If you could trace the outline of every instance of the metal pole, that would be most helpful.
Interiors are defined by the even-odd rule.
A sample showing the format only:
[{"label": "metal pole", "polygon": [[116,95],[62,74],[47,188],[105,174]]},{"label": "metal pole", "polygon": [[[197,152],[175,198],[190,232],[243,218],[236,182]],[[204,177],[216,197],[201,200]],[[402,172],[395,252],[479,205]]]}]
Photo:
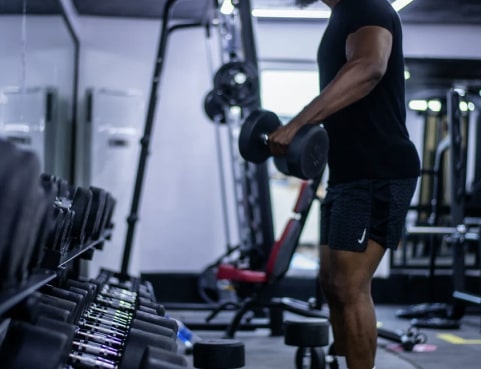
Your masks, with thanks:
[{"label": "metal pole", "polygon": [[77,131],[77,107],[78,95],[79,73],[80,40],[73,26],[64,3],[62,0],[57,0],[61,10],[62,17],[72,38],[74,45],[74,66],[72,100],[72,133],[70,145],[70,169],[69,178],[71,183],[75,182],[76,143]]},{"label": "metal pole", "polygon": [[138,213],[146,166],[147,159],[149,154],[149,147],[156,109],[158,88],[160,81],[161,74],[164,63],[164,58],[167,46],[169,17],[171,8],[177,0],[167,0],[164,8],[160,35],[154,67],[150,94],[146,119],[144,129],[144,134],[140,141],[141,147],[141,151],[137,171],[133,196],[131,206],[130,214],[127,219],[128,228],[126,236],[121,269],[121,274],[127,274],[129,265],[135,231],[135,227],[138,220]]}]

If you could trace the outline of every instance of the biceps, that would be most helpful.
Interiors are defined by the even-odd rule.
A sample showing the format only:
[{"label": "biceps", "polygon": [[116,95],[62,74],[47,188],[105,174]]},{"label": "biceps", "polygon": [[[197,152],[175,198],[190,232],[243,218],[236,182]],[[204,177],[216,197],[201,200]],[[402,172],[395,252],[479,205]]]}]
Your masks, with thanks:
[{"label": "biceps", "polygon": [[346,43],[346,58],[348,62],[353,61],[365,61],[383,72],[386,70],[388,61],[391,54],[392,44],[392,35],[390,31],[382,27],[376,26],[365,26],[348,36]]}]

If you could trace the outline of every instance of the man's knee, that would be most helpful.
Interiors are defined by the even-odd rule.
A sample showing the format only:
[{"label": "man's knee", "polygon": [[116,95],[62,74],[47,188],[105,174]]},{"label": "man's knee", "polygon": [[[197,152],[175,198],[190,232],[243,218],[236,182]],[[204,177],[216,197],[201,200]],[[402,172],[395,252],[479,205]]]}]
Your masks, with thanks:
[{"label": "man's knee", "polygon": [[365,294],[369,294],[369,289],[359,284],[358,281],[354,281],[349,279],[341,278],[331,277],[328,282],[326,288],[331,299],[333,299],[337,302],[344,305],[349,304],[355,303],[361,299]]}]

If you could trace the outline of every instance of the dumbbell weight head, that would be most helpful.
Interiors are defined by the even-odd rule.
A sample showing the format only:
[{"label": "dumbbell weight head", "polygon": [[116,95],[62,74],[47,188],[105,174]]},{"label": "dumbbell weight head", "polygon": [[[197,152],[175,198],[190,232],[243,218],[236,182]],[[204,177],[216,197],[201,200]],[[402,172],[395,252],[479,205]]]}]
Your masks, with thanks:
[{"label": "dumbbell weight head", "polygon": [[157,335],[157,334],[136,329],[137,328],[132,328],[130,331],[125,344],[125,349],[120,364],[119,369],[139,368],[142,360],[143,354],[148,345],[163,349],[170,352],[177,352],[177,347],[176,340],[162,336]]},{"label": "dumbbell weight head", "polygon": [[241,127],[238,143],[239,151],[242,157],[247,161],[254,163],[259,164],[267,160],[272,155],[267,144],[265,135],[268,135],[280,127],[281,123],[278,117],[275,113],[265,110],[260,109],[254,111],[248,115]]},{"label": "dumbbell weight head", "polygon": [[204,369],[214,369],[237,368],[242,368],[245,364],[245,348],[242,342],[232,339],[224,339],[218,340],[211,339],[207,340],[202,340],[194,344],[193,351],[193,363],[195,368]]},{"label": "dumbbell weight head", "polygon": [[82,244],[84,240],[85,235],[85,231],[89,215],[92,202],[92,193],[89,189],[85,189],[81,187],[77,187],[74,192],[74,193],[71,205],[71,209],[74,211],[75,215],[73,219],[72,230],[71,235],[73,240],[78,244]]},{"label": "dumbbell weight head", "polygon": [[134,328],[144,331],[150,332],[153,333],[170,338],[175,339],[176,339],[177,335],[175,331],[172,329],[156,324],[141,320],[135,318],[132,322],[131,327]]},{"label": "dumbbell weight head", "polygon": [[177,322],[173,319],[167,318],[141,311],[137,311],[135,315],[135,318],[141,320],[162,326],[170,329],[175,331],[176,335],[177,333],[179,328]]},{"label": "dumbbell weight head", "polygon": [[55,181],[49,182],[41,180],[41,187],[44,193],[44,200],[47,204],[46,209],[41,220],[41,223],[36,233],[32,233],[32,237],[34,238],[34,243],[32,253],[29,259],[25,259],[28,264],[28,269],[33,270],[39,266],[43,259],[47,238],[50,234],[55,224],[54,211],[54,204],[58,188]]},{"label": "dumbbell weight head", "polygon": [[148,346],[144,351],[140,366],[140,369],[174,369],[187,367],[188,365],[186,358],[184,356],[171,352],[158,348],[152,346]]},{"label": "dumbbell weight head", "polygon": [[292,176],[303,179],[309,179],[318,178],[322,173],[326,165],[327,161],[329,142],[327,131],[323,127],[316,125],[303,125],[296,133],[288,146],[286,158],[288,171]]},{"label": "dumbbell weight head", "polygon": [[47,328],[35,326],[26,322],[14,321],[10,323],[4,342],[0,348],[0,362],[2,368],[17,369],[33,368],[40,369],[57,369],[66,365],[63,361],[64,353],[70,346],[67,334]]},{"label": "dumbbell weight head", "polygon": [[225,124],[226,122],[225,111],[226,105],[217,97],[215,93],[211,89],[207,94],[204,99],[204,111],[212,122]]},{"label": "dumbbell weight head", "polygon": [[95,239],[95,236],[98,232],[99,228],[101,224],[101,220],[103,213],[106,209],[106,205],[107,193],[102,189],[90,185],[90,189],[92,196],[91,205],[89,213],[87,218],[87,222],[85,230],[85,237],[88,239]]}]

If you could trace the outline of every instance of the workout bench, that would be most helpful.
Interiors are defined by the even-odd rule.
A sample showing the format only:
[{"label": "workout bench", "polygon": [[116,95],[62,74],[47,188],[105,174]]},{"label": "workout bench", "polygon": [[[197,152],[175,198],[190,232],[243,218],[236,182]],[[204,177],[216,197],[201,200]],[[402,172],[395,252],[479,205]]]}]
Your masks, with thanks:
[{"label": "workout bench", "polygon": [[[244,269],[234,264],[226,263],[218,264],[216,280],[228,280],[233,283],[237,291],[250,290],[246,297],[240,296],[242,300],[232,320],[226,329],[225,336],[229,338],[233,337],[238,329],[242,319],[246,313],[262,307],[270,309],[270,326],[272,335],[282,335],[282,313],[285,309],[299,314],[298,309],[291,309],[284,299],[274,299],[270,297],[270,293],[275,285],[282,279],[287,272],[313,201],[319,199],[316,193],[320,183],[321,177],[309,181],[303,181],[293,210],[293,214],[288,221],[280,238],[274,244],[272,248],[264,270],[256,270]],[[222,304],[209,315],[209,320],[229,306]],[[305,316],[312,316],[306,310]]]}]

